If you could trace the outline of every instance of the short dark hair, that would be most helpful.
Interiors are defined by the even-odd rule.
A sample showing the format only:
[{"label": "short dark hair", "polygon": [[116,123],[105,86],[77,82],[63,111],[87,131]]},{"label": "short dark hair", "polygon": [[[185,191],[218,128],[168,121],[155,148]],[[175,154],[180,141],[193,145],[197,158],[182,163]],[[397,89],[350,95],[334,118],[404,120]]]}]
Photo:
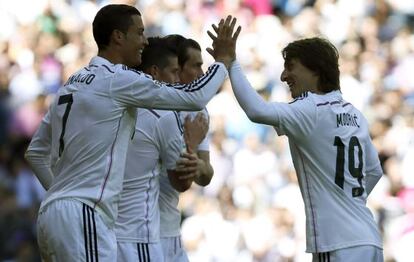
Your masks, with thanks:
[{"label": "short dark hair", "polygon": [[103,7],[98,11],[96,15],[92,24],[93,28],[93,35],[96,42],[99,50],[105,49],[109,44],[111,35],[114,30],[118,30],[124,33],[127,33],[128,29],[133,22],[131,17],[135,15],[141,16],[141,14],[135,7],[127,5],[121,4],[111,4]]},{"label": "short dark hair", "polygon": [[178,58],[178,63],[181,68],[182,68],[189,58],[188,51],[189,47],[200,51],[201,53],[201,48],[199,44],[194,40],[190,38],[186,38],[181,35],[175,34],[171,34],[173,35],[168,35],[164,37],[165,40],[168,47],[176,53]]},{"label": "short dark hair", "polygon": [[323,92],[326,93],[336,90],[340,90],[339,78],[340,74],[338,61],[339,57],[336,47],[326,39],[317,37],[313,38],[308,38],[295,41],[288,44],[282,51],[282,55],[286,63],[294,59],[298,59],[305,67],[319,75],[319,84],[318,89]]},{"label": "short dark hair", "polygon": [[136,68],[139,70],[144,71],[153,65],[155,65],[162,69],[168,66],[168,59],[172,57],[176,57],[177,55],[165,45],[165,40],[159,37],[148,37],[148,43],[143,50],[142,55],[142,60],[141,64]]}]

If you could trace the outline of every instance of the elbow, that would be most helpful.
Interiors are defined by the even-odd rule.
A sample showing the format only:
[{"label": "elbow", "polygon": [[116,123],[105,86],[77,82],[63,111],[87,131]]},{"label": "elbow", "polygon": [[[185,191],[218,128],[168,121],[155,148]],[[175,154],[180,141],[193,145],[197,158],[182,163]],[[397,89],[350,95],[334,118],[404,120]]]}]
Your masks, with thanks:
[{"label": "elbow", "polygon": [[172,187],[179,192],[184,192],[186,191],[190,188],[193,181],[193,179],[179,179],[177,172],[174,170],[167,170],[169,181]]},{"label": "elbow", "polygon": [[263,119],[263,115],[258,111],[256,110],[247,111],[246,109],[246,114],[250,121],[257,123],[261,123]]},{"label": "elbow", "polygon": [[203,100],[196,102],[198,103],[193,103],[194,112],[195,111],[199,111],[203,110],[206,106],[208,102],[208,100],[203,99]]}]

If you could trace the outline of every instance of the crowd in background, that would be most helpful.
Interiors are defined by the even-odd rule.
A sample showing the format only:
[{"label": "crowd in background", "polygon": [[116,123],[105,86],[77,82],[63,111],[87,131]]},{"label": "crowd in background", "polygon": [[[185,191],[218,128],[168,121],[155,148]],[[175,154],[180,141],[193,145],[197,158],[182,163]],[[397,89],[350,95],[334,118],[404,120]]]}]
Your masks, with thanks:
[{"label": "crowd in background", "polygon": [[[39,261],[36,239],[36,219],[38,207],[45,193],[24,159],[24,151],[60,85],[76,70],[87,63],[97,50],[91,31],[91,23],[98,9],[103,5],[114,2],[134,5],[142,12],[147,36],[178,34],[195,39],[204,49],[212,44],[206,32],[215,23],[228,14],[235,15],[243,29],[237,45],[237,56],[254,88],[269,101],[290,101],[290,93],[280,80],[283,64],[281,49],[289,42],[303,37],[322,36],[334,43],[340,54],[341,88],[344,98],[352,103],[364,113],[369,121],[371,134],[380,156],[384,176],[367,200],[383,235],[385,261],[412,261],[414,253],[414,1],[410,0],[180,0],[95,1],[77,0],[0,0],[0,261]],[[191,261],[261,261],[311,261],[311,256],[305,253],[305,214],[295,172],[291,161],[286,137],[278,137],[272,128],[250,122],[238,106],[228,81],[208,105],[210,116],[211,162],[215,171],[211,184],[204,188],[194,186],[182,195],[180,202],[183,217],[182,237]],[[206,68],[213,60],[206,52],[202,52]]]}]

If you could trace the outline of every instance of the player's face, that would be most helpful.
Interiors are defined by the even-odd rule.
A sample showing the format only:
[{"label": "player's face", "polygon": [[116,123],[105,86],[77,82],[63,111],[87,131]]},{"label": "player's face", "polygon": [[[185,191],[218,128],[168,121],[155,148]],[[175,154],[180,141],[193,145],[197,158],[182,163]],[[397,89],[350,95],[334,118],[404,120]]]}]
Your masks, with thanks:
[{"label": "player's face", "polygon": [[158,75],[156,79],[167,83],[176,83],[180,81],[178,73],[179,71],[178,59],[175,55],[174,57],[169,57],[168,60],[168,65],[162,69],[158,69]]},{"label": "player's face", "polygon": [[144,27],[141,16],[137,15],[131,16],[132,23],[125,35],[125,37],[122,48],[122,52],[123,64],[128,65],[126,66],[133,67],[138,66],[141,62],[141,55],[144,48],[148,43],[147,39],[144,35]]},{"label": "player's face", "polygon": [[180,83],[186,84],[192,82],[203,74],[202,66],[203,62],[200,50],[193,48],[189,48],[187,51],[188,59],[185,63],[181,69],[179,74],[180,78]]},{"label": "player's face", "polygon": [[281,81],[286,82],[291,92],[293,98],[300,96],[304,92],[317,90],[319,76],[314,72],[305,67],[298,59],[292,59],[289,61],[285,61],[284,69],[281,75]]}]

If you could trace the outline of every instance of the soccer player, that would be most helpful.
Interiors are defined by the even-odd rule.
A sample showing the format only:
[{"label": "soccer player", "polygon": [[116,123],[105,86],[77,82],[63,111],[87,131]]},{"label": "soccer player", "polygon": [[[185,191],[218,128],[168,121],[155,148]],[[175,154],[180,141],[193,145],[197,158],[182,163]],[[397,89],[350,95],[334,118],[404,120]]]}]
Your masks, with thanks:
[{"label": "soccer player", "polygon": [[[159,235],[160,229],[160,217],[158,205],[159,185],[159,175],[162,171],[167,172],[169,176],[176,176],[175,167],[181,152],[186,146],[183,137],[183,125],[179,116],[179,112],[173,111],[146,109],[138,109],[134,136],[128,149],[123,186],[116,224],[116,234],[118,246],[118,261],[164,261]],[[152,76],[155,80],[170,83],[178,82],[178,60],[176,54],[168,49],[161,38],[148,38],[149,43],[142,52],[142,62],[138,69]],[[201,114],[192,121],[187,117],[185,124],[187,134],[187,144],[190,151],[196,150],[197,146],[205,136],[208,128],[207,120]],[[192,171],[183,173],[189,175]],[[191,161],[197,162],[197,158]]]},{"label": "soccer player", "polygon": [[58,92],[56,100],[52,104],[28,148],[26,156],[36,174],[48,192],[40,207],[37,222],[38,242],[42,259],[46,261],[116,261],[116,242],[114,227],[124,173],[128,144],[133,134],[136,118],[136,107],[158,108],[182,110],[201,110],[223,82],[227,73],[226,68],[234,58],[228,50],[234,48],[239,30],[234,34],[234,19],[229,16],[219,38],[214,44],[214,49],[217,53],[216,61],[195,85],[183,85],[181,90],[166,88],[163,84],[155,82],[144,74],[130,68],[138,65],[141,61],[141,53],[147,42],[140,12],[134,7],[126,5],[107,5],[99,10],[93,21],[93,34],[98,47],[98,55],[91,59],[90,63],[71,76]]},{"label": "soccer player", "polygon": [[[307,252],[313,253],[313,261],[383,261],[381,236],[370,210],[366,206],[366,199],[383,174],[377,153],[370,139],[367,120],[352,104],[344,100],[340,91],[338,57],[337,49],[327,40],[320,38],[309,38],[292,42],[283,49],[282,54],[285,61],[281,79],[288,85],[294,100],[289,103],[266,102],[254,91],[243,73],[239,64],[235,61],[230,70],[230,78],[235,97],[251,121],[273,126],[279,135],[286,135],[289,140],[291,154],[305,206],[306,220]],[[209,31],[208,33],[214,40],[214,35]]]},{"label": "soccer player", "polygon": [[[210,163],[209,148],[209,140],[207,136],[198,146],[196,151],[198,159],[196,176],[186,175],[180,176],[172,176],[162,173],[160,177],[160,194],[159,198],[160,218],[160,230],[161,241],[165,258],[165,261],[189,261],[182,244],[180,231],[181,215],[178,207],[179,197],[179,193],[187,190],[191,185],[193,181],[202,186],[207,186],[210,182],[214,172]],[[203,62],[201,54],[201,47],[195,40],[186,38],[180,35],[169,35],[164,38],[169,48],[177,54],[179,67],[179,78],[181,84],[189,84],[203,74],[202,66]],[[186,167],[186,157],[182,157],[178,162],[177,170],[181,170],[181,166]],[[196,112],[185,112],[181,111],[181,118],[188,116],[193,117]],[[198,113],[203,113],[207,119],[209,118],[207,110],[204,109]],[[175,187],[173,185],[182,185]]]}]

